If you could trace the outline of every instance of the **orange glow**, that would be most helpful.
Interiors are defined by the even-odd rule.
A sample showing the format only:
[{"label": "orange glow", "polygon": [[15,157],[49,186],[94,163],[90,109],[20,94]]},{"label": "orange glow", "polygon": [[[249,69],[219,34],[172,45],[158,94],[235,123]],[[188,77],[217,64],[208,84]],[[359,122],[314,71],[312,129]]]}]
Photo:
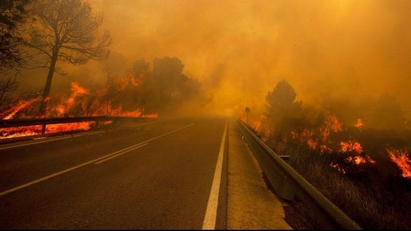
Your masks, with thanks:
[{"label": "orange glow", "polygon": [[46,133],[55,133],[68,131],[77,130],[83,130],[85,131],[90,129],[92,127],[90,126],[96,123],[94,122],[77,122],[75,123],[54,124],[50,124],[46,126]]},{"label": "orange glow", "polygon": [[359,142],[355,141],[351,141],[345,142],[341,141],[340,143],[341,147],[339,151],[340,152],[354,151],[358,153],[362,153],[362,148]]},{"label": "orange glow", "polygon": [[340,165],[342,164],[334,163],[335,162],[330,163],[330,167],[334,168],[343,173],[344,174],[346,174],[347,170],[345,169],[348,167],[343,167],[347,164],[359,165],[369,163],[374,164],[377,162],[371,158],[371,157],[367,155],[361,156],[363,155],[357,155],[355,156],[350,156],[344,159],[345,164],[343,164],[344,166]]},{"label": "orange glow", "polygon": [[256,121],[258,120],[254,121],[253,122],[253,126],[254,130],[259,131],[261,127],[261,121]]},{"label": "orange glow", "polygon": [[[4,139],[11,138],[29,136],[37,135],[41,134],[42,126],[43,125],[34,125],[32,126],[24,126],[5,128],[1,128],[0,131],[0,139]],[[46,126],[45,134],[46,132],[47,134],[54,133],[70,131],[77,130],[82,130],[86,131],[90,129],[93,124],[95,124],[95,122],[76,122],[74,123],[54,124],[50,124]]]},{"label": "orange glow", "polygon": [[36,135],[41,133],[42,126],[40,125],[35,125],[33,126],[24,126],[18,127],[4,128],[0,129],[0,139],[12,138],[17,137],[27,136]]},{"label": "orange glow", "polygon": [[371,163],[375,163],[377,162],[372,159],[367,155],[365,155],[365,157],[359,155],[355,156],[351,157],[351,156],[346,158],[345,161],[348,162],[358,165],[368,163],[368,162]]},{"label": "orange glow", "polygon": [[71,84],[71,88],[72,92],[71,96],[64,102],[57,106],[56,105],[56,110],[58,113],[58,115],[65,115],[73,106],[75,102],[75,100],[78,96],[86,94],[89,94],[89,91],[86,89],[79,86],[76,82],[72,82]]},{"label": "orange glow", "polygon": [[360,130],[362,129],[364,125],[361,119],[357,119],[357,121],[355,125],[354,126]]},{"label": "orange glow", "polygon": [[[62,99],[60,104],[49,109],[49,115],[51,110],[53,115],[62,116],[67,116],[67,113],[74,107],[76,103],[80,103],[84,109],[87,100],[79,101],[80,97],[81,96],[90,94],[89,90],[82,87],[77,82],[71,82],[71,94],[67,99]],[[114,109],[111,104],[95,109],[92,116],[98,116],[107,114],[109,111],[111,116],[123,116],[132,117],[153,118],[157,118],[158,114],[154,113],[150,114],[143,114],[141,110],[137,109],[133,111],[123,111],[122,106],[121,105]],[[42,129],[42,125],[37,125],[33,126],[23,126],[7,128],[0,128],[0,139],[36,135],[41,134]],[[83,130],[85,131],[91,129],[95,122],[88,122],[64,123],[62,124],[50,124],[46,125],[45,133],[55,133],[76,130]],[[18,112],[35,102],[40,100],[40,98],[36,98],[31,100],[21,102],[16,106],[9,110],[3,120],[10,119]],[[131,84],[136,83],[134,77],[132,76],[125,81],[121,82],[118,87],[124,88],[129,81]],[[106,121],[102,124],[108,124],[112,121]]]},{"label": "orange glow", "polygon": [[17,105],[6,112],[7,116],[4,117],[3,120],[8,120],[12,118],[15,114],[24,108],[35,102],[40,100],[40,98],[36,98],[27,101],[19,102],[18,105]]},{"label": "orange glow", "polygon": [[139,85],[137,80],[133,75],[130,79],[131,84],[136,87],[138,87],[138,85]]},{"label": "orange glow", "polygon": [[407,152],[402,150],[392,149],[387,148],[386,150],[388,153],[392,161],[399,167],[402,172],[402,176],[408,178],[410,178],[411,176],[411,161]]},{"label": "orange glow", "polygon": [[327,139],[330,133],[330,131],[337,132],[342,131],[342,123],[339,122],[337,118],[337,117],[332,115],[327,118],[329,119],[324,122],[327,125],[322,129],[323,139],[325,140]]},{"label": "orange glow", "polygon": [[335,132],[342,131],[342,123],[340,123],[336,116],[332,115],[332,117],[331,115],[327,121],[325,121],[325,124],[327,124],[331,130]]}]

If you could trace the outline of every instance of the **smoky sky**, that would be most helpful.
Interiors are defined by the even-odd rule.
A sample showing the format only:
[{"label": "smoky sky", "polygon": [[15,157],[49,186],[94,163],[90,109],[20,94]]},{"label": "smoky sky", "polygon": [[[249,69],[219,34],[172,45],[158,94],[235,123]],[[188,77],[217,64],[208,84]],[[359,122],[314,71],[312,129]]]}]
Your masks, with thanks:
[{"label": "smoky sky", "polygon": [[265,103],[265,95],[273,89],[280,80],[286,79],[296,90],[298,100],[302,100],[304,105],[317,103],[324,97],[357,97],[367,94],[377,97],[384,93],[392,94],[397,98],[404,110],[411,109],[410,99],[411,57],[411,1],[407,0],[252,0],[90,0],[91,6],[104,17],[103,27],[111,33],[113,40],[110,51],[123,55],[128,61],[127,68],[131,68],[131,63],[142,58],[149,62],[156,58],[168,56],[180,58],[185,66],[183,72],[191,78],[199,79],[209,90],[213,96],[215,107],[231,107],[237,104],[246,105],[252,109],[262,107]]}]

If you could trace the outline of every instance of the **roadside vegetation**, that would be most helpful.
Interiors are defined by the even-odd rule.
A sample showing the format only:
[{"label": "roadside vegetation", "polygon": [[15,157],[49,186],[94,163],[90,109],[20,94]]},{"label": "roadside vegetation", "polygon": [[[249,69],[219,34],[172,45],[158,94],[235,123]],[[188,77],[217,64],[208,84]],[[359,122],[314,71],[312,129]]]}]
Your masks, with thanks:
[{"label": "roadside vegetation", "polygon": [[[301,101],[295,101],[296,93],[288,81],[282,80],[273,91],[267,94],[267,108],[266,119],[260,122],[258,127],[254,126],[254,130],[259,134],[266,144],[279,154],[289,155],[288,163],[307,180],[360,226],[364,229],[409,229],[411,222],[409,218],[411,211],[411,176],[411,163],[409,153],[411,145],[411,131],[405,127],[406,121],[398,105],[392,96],[386,95],[375,101],[375,107],[395,109],[397,118],[392,117],[384,119],[377,113],[373,117],[372,113],[350,111],[351,115],[345,116],[338,110],[320,111],[314,119],[310,121]],[[312,229],[320,228],[307,209],[297,198],[286,207],[286,214],[290,219],[289,224],[295,229]],[[367,122],[374,125],[373,127],[367,126]]]}]

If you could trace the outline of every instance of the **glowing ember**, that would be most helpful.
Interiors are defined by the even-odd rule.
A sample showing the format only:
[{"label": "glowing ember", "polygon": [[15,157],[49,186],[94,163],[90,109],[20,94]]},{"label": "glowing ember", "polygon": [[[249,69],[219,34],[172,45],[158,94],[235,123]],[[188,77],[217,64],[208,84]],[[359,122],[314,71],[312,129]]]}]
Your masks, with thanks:
[{"label": "glowing ember", "polygon": [[343,173],[344,174],[346,174],[346,170],[336,163],[330,163],[330,167],[334,168]]},{"label": "glowing ember", "polygon": [[324,154],[325,152],[330,153],[333,151],[333,150],[326,145],[325,144],[321,144],[323,145],[320,145],[320,154]]}]

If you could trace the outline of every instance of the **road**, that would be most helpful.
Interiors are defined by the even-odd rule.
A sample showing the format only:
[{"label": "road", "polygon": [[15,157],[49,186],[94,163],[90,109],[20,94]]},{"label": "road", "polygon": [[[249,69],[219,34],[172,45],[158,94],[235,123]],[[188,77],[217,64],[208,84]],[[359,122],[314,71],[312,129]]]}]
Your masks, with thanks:
[{"label": "road", "polygon": [[[93,131],[0,146],[0,228],[5,229],[212,229],[273,228],[290,229],[284,221],[280,202],[264,185],[257,165],[251,160],[252,169],[256,174],[251,182],[253,192],[257,189],[256,201],[249,196],[250,190],[244,190],[251,183],[243,181],[249,177],[243,175],[244,168],[232,166],[237,160],[227,161],[230,152],[239,147],[246,148],[245,143],[238,142],[241,138],[231,141],[234,134],[229,133],[229,129],[234,129],[235,125],[227,117],[206,117],[202,118],[185,118],[161,120],[144,124],[130,123],[113,126],[111,130]],[[280,214],[273,217],[273,209]]]}]

